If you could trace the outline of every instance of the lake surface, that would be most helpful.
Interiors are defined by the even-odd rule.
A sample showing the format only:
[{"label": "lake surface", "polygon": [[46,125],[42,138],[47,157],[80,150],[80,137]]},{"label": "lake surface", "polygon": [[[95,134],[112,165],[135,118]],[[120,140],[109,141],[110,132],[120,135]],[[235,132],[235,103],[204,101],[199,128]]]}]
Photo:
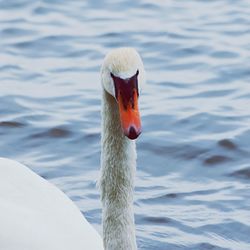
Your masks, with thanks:
[{"label": "lake surface", "polygon": [[146,0],[136,1],[128,0],[114,1],[16,0],[8,1],[0,0],[0,156],[13,158],[27,165],[39,174],[62,189],[78,206],[92,225],[101,233],[101,206],[96,182],[99,174],[101,89],[99,71],[104,55],[113,48],[123,46],[134,46],[142,56],[147,73],[147,83],[140,98],[143,132],[137,142],[138,163],[135,193],[135,213],[138,246],[140,250],[208,250],[246,250],[250,249],[250,0],[215,0],[205,1],[187,0],[152,1]]}]

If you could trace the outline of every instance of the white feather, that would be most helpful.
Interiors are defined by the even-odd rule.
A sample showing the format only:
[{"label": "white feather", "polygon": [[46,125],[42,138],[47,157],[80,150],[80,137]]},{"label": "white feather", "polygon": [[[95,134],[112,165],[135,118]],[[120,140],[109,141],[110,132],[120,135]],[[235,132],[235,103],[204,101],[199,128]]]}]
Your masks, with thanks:
[{"label": "white feather", "polygon": [[99,250],[103,249],[101,237],[98,234],[85,219],[79,210],[67,196],[57,188],[36,174],[20,163],[4,158],[0,158],[0,249],[7,250],[67,250],[71,249],[78,250],[88,249]]}]

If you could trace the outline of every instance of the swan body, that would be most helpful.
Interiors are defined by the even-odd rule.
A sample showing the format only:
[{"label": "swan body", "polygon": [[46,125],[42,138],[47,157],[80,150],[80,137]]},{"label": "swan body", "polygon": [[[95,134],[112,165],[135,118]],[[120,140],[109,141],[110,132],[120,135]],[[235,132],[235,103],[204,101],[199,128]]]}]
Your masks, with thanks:
[{"label": "swan body", "polygon": [[103,226],[103,240],[87,221],[69,198],[57,188],[21,164],[12,160],[0,158],[0,249],[9,250],[67,250],[71,249],[78,250],[137,250],[136,242],[133,207],[133,199],[134,179],[136,167],[136,153],[135,140],[141,132],[141,127],[138,103],[138,99],[144,79],[144,71],[142,62],[138,53],[133,48],[120,48],[109,53],[104,60],[101,71],[101,80],[103,92],[102,97],[102,136],[101,171],[99,183],[103,210],[102,222]]},{"label": "swan body", "polygon": [[53,185],[33,172],[25,166],[15,161],[8,159],[0,158],[0,249],[9,250],[67,250],[71,249],[78,250],[88,249],[99,250],[103,249],[101,238],[82,215],[76,206],[66,195]]}]

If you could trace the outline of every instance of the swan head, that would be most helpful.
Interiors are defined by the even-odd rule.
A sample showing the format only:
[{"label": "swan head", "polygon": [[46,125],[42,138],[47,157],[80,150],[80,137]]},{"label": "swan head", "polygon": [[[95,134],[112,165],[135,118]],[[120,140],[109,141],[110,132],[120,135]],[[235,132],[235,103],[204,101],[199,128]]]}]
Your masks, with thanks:
[{"label": "swan head", "polygon": [[101,75],[102,85],[105,91],[107,92],[115,98],[118,104],[121,124],[122,129],[124,134],[130,139],[136,139],[140,135],[141,131],[141,123],[138,105],[138,99],[141,92],[141,87],[145,81],[145,74],[143,64],[141,58],[135,49],[131,48],[118,48],[108,53],[104,60],[101,71]]}]

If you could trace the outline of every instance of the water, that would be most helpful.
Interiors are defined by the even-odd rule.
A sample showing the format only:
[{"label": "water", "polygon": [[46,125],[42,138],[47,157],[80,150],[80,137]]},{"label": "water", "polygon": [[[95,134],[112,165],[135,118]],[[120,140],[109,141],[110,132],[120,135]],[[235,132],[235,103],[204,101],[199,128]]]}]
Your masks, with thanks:
[{"label": "water", "polygon": [[250,4],[249,0],[173,1],[126,0],[122,1],[62,1],[0,0],[0,151],[1,156],[15,159],[27,165],[64,191],[77,205],[96,229],[101,232],[101,206],[96,186],[99,170],[100,140],[100,104],[101,94],[99,70],[104,55],[114,47],[129,46],[135,47],[141,54],[147,71],[148,85],[144,87],[140,105],[144,132],[138,140],[138,166],[135,195],[136,228],[139,250],[188,250],[224,249],[245,250],[250,249],[250,87]]}]

